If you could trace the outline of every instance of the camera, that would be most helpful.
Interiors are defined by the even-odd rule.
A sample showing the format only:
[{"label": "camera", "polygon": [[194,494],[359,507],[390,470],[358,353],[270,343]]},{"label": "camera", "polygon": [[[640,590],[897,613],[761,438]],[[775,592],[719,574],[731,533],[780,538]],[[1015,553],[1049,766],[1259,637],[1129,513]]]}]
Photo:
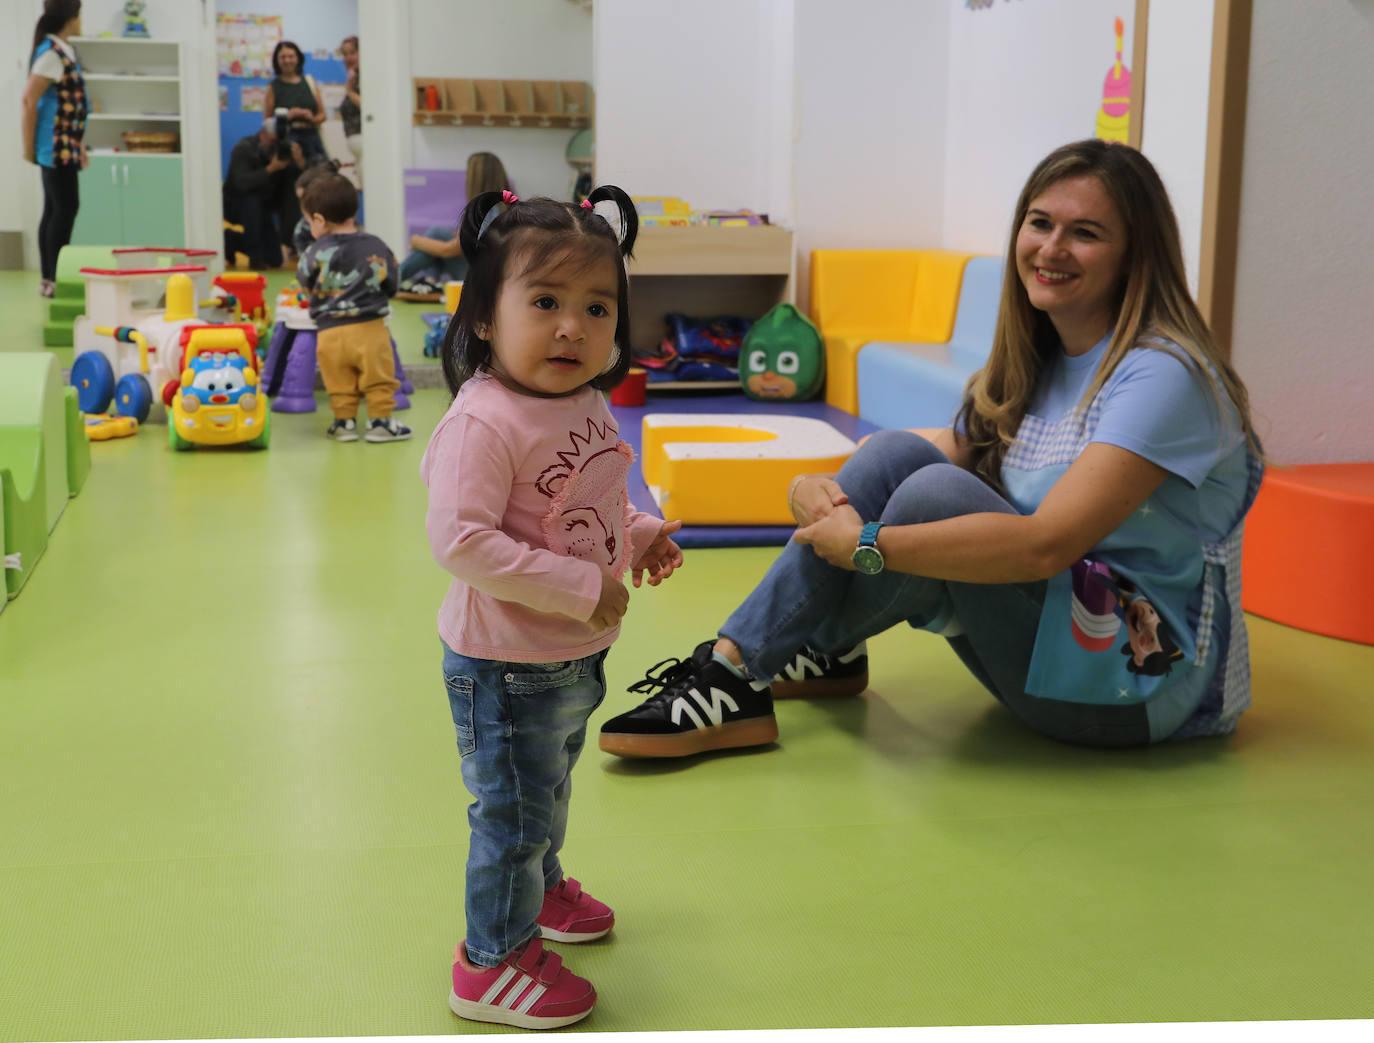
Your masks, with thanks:
[{"label": "camera", "polygon": [[278,158],[288,161],[292,159],[290,144],[288,137],[290,130],[290,124],[287,108],[279,107],[274,110],[274,131],[276,138],[274,149],[274,155]]}]

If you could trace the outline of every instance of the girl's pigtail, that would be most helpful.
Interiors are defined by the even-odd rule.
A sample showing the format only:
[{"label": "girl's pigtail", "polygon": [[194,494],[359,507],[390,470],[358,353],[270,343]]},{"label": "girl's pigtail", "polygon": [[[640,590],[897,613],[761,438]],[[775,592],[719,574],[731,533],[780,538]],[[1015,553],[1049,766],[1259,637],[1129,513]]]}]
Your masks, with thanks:
[{"label": "girl's pigtail", "polygon": [[471,264],[482,250],[479,244],[480,236],[493,209],[502,202],[502,193],[498,191],[482,193],[470,200],[464,210],[459,225],[459,240],[463,255]]},{"label": "girl's pigtail", "polygon": [[637,212],[631,198],[619,187],[612,185],[604,185],[594,189],[586,198],[594,205],[603,201],[613,201],[620,212],[621,224],[620,249],[623,257],[630,257],[637,236],[638,224]]}]

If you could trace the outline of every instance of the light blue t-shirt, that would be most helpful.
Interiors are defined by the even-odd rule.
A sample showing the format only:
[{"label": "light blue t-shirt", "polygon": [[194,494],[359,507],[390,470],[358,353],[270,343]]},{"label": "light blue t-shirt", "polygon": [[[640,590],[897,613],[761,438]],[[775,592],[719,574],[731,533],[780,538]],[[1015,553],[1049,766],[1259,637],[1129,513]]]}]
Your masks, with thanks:
[{"label": "light blue t-shirt", "polygon": [[1050,579],[1027,683],[1028,694],[1072,701],[1121,705],[1145,703],[1153,737],[1228,732],[1248,701],[1248,652],[1239,600],[1239,532],[1262,473],[1230,402],[1213,398],[1209,383],[1177,346],[1165,341],[1144,342],[1129,352],[1087,407],[1079,407],[1110,342],[1110,334],[1081,357],[1056,356],[1042,376],[1003,468],[1003,483],[1012,504],[1029,515],[1089,443],[1106,443],[1137,453],[1170,473],[1136,512],[1071,569]]}]

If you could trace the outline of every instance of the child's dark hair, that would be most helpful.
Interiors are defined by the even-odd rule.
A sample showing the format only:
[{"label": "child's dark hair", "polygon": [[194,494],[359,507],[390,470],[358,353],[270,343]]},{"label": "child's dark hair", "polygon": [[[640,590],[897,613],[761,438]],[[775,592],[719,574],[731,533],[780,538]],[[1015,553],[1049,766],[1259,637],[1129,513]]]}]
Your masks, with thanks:
[{"label": "child's dark hair", "polygon": [[279,56],[283,49],[289,48],[295,51],[298,61],[296,72],[303,76],[306,60],[304,53],[295,42],[287,40],[281,40],[272,51],[271,64],[275,74],[280,77],[281,71]]},{"label": "child's dark hair", "polygon": [[319,214],[330,224],[340,224],[354,217],[358,210],[358,198],[357,191],[349,179],[339,173],[326,173],[312,179],[302,193],[301,202],[305,215]]},{"label": "child's dark hair", "polygon": [[605,391],[619,384],[630,367],[628,277],[623,259],[631,256],[639,223],[632,200],[618,187],[605,184],[588,195],[589,203],[614,202],[620,213],[621,229],[619,237],[609,222],[589,207],[542,197],[509,203],[501,213],[495,209],[505,201],[501,192],[485,192],[468,201],[459,222],[459,242],[469,267],[456,313],[446,329],[442,360],[445,378],[452,393],[491,361],[491,343],[476,336],[476,326],[492,324],[499,291],[513,257],[518,260],[521,272],[533,272],[567,264],[590,265],[604,258],[615,261],[618,283],[617,317],[615,333],[616,354],[611,368],[589,381],[592,387]]},{"label": "child's dark hair", "polygon": [[300,192],[303,200],[305,192],[312,183],[324,176],[338,173],[340,169],[340,164],[338,160],[331,159],[327,160],[317,158],[307,166],[303,172],[296,179],[295,187]]}]

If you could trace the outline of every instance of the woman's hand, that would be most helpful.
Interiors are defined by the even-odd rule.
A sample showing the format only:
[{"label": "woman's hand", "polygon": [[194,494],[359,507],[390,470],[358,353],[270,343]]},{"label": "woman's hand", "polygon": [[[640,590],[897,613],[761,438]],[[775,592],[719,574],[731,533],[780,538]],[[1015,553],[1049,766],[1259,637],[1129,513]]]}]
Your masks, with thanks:
[{"label": "woman's hand", "polygon": [[823,475],[803,475],[795,478],[789,491],[788,506],[798,526],[807,526],[827,516],[838,506],[849,503],[847,496],[833,478]]},{"label": "woman's hand", "polygon": [[827,514],[814,522],[797,529],[792,538],[799,544],[810,545],[816,554],[830,564],[851,571],[855,570],[852,557],[862,531],[863,521],[857,511],[846,503],[834,505]]},{"label": "woman's hand", "polygon": [[664,522],[653,541],[632,567],[633,573],[633,585],[637,588],[641,587],[646,570],[650,586],[656,586],[669,576],[683,564],[683,555],[680,548],[670,537],[682,527],[682,521]]},{"label": "woman's hand", "polygon": [[79,145],[79,165],[81,170],[87,169],[89,162],[89,157],[86,145],[83,140]]},{"label": "woman's hand", "polygon": [[288,117],[292,119],[313,120],[315,114],[313,110],[297,106],[299,107],[293,107],[288,110]]}]

